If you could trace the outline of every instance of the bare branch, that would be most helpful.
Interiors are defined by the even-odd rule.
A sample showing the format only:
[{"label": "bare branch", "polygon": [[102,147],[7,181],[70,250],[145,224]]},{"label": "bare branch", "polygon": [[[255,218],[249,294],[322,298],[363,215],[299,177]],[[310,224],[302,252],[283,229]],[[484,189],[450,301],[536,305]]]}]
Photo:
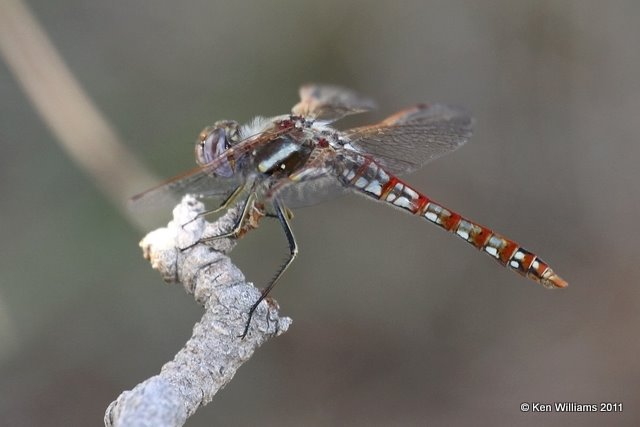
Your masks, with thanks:
[{"label": "bare branch", "polygon": [[192,336],[171,362],[164,365],[159,374],[146,380],[130,391],[125,391],[108,408],[105,414],[105,425],[114,427],[131,426],[182,426],[197,409],[211,401],[214,395],[232,379],[237,369],[252,356],[253,352],[268,339],[286,331],[291,323],[291,318],[279,317],[277,305],[271,300],[263,302],[257,309],[245,340],[238,337],[243,331],[250,306],[259,296],[259,291],[245,280],[239,269],[233,265],[226,255],[234,246],[234,240],[220,239],[210,245],[198,244],[187,250],[180,251],[198,240],[202,236],[215,236],[231,229],[239,212],[235,207],[213,224],[196,215],[203,210],[203,204],[188,196],[173,210],[174,219],[167,226],[149,233],[140,243],[145,256],[168,283],[180,283],[206,310],[200,322],[195,325]]}]

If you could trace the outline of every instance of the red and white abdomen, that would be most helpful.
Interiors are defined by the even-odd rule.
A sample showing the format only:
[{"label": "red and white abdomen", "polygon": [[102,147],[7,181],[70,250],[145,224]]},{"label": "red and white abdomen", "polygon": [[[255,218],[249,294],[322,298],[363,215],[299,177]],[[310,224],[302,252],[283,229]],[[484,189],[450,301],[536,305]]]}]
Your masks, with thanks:
[{"label": "red and white abdomen", "polygon": [[547,263],[515,242],[481,225],[467,219],[455,212],[433,201],[396,177],[386,172],[378,163],[363,155],[350,155],[343,163],[345,168],[339,171],[339,179],[345,185],[363,194],[421,217],[456,235],[478,249],[486,253],[500,263],[523,276],[541,284],[547,288],[563,288],[567,286],[567,282],[554,273]]}]

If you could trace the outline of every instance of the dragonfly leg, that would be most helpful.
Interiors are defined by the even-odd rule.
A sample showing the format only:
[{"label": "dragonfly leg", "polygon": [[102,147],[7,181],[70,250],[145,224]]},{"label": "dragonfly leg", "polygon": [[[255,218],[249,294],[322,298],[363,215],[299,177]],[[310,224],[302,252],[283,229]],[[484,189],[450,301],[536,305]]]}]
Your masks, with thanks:
[{"label": "dragonfly leg", "polygon": [[237,237],[240,233],[247,218],[251,210],[254,206],[255,198],[255,194],[251,193],[247,198],[244,203],[241,213],[238,217],[234,226],[229,232],[223,233],[219,235],[213,236],[209,236],[201,238],[199,242],[205,242],[220,239],[222,238]]},{"label": "dragonfly leg", "polygon": [[244,184],[237,187],[223,202],[221,205],[216,208],[202,212],[198,213],[195,217],[182,225],[183,228],[199,218],[215,213],[219,212],[228,208],[232,204],[233,204],[245,188]]},{"label": "dragonfly leg", "polygon": [[187,247],[181,248],[181,252],[192,248],[198,244],[223,238],[236,237],[241,233],[244,224],[248,217],[251,210],[254,206],[255,198],[255,194],[251,192],[244,202],[242,209],[242,211],[238,217],[234,226],[231,231],[214,236],[209,236],[203,237]]},{"label": "dragonfly leg", "polygon": [[254,313],[261,302],[266,298],[277,282],[294,260],[298,253],[298,246],[288,220],[293,216],[290,210],[282,205],[277,199],[274,199],[274,203],[273,203],[277,218],[282,226],[289,246],[289,256],[286,261],[282,264],[277,272],[271,280],[267,287],[263,289],[259,298],[251,307],[249,311],[249,315],[243,332],[240,336],[241,338],[245,338],[248,332],[251,320]]}]

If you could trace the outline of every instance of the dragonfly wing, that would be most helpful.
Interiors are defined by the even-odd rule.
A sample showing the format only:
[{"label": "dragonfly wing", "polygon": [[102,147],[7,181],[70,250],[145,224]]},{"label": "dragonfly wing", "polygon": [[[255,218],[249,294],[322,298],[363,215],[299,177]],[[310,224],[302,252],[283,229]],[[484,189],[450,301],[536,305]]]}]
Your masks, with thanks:
[{"label": "dragonfly wing", "polygon": [[375,103],[370,99],[364,97],[351,90],[337,86],[329,85],[309,84],[301,87],[299,91],[301,101],[292,108],[292,114],[311,118],[322,121],[332,122],[348,115],[365,112],[375,108]]},{"label": "dragonfly wing", "polygon": [[325,176],[291,184],[281,189],[278,193],[278,198],[283,202],[285,206],[292,208],[300,208],[310,206],[344,195],[348,190],[333,176]]},{"label": "dragonfly wing", "polygon": [[165,209],[176,205],[184,195],[191,194],[211,201],[212,205],[221,203],[242,183],[238,176],[222,177],[213,175],[207,167],[201,167],[188,172],[168,180],[157,186],[135,196],[130,199],[130,204],[134,210],[161,209]]},{"label": "dragonfly wing", "polygon": [[396,113],[377,124],[350,129],[344,132],[352,145],[363,153],[372,155],[377,161],[394,174],[402,174],[412,172],[426,163],[435,159],[458,148],[471,137],[473,120],[467,112],[461,109],[440,104],[422,104]]}]

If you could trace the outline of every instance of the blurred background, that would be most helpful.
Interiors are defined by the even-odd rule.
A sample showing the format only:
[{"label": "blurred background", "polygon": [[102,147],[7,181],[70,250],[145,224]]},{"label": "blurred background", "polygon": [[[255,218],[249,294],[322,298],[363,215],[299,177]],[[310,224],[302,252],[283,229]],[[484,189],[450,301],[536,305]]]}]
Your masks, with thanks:
[{"label": "blurred background", "polygon": [[[355,195],[296,211],[293,225],[302,253],[273,293],[284,313],[295,320],[289,332],[263,346],[210,405],[199,410],[186,425],[495,425],[639,425],[640,372],[638,331],[640,302],[637,215],[640,204],[640,48],[640,3],[633,1],[423,1],[221,2],[28,0],[28,6],[78,82],[136,160],[162,180],[194,166],[193,143],[201,128],[220,119],[250,120],[254,115],[274,115],[290,111],[301,83],[317,81],[349,86],[378,100],[379,111],[340,122],[340,127],[374,121],[415,102],[434,101],[465,106],[476,116],[475,136],[466,147],[408,177],[408,181],[436,200],[540,253],[571,286],[563,291],[548,291],[504,269],[456,238],[423,221]],[[152,180],[121,180],[134,166],[104,172],[117,184],[110,195],[61,145],[17,80],[5,53],[0,62],[0,242],[0,425],[100,425],[106,406],[122,392],[156,373],[186,341],[203,310],[179,286],[167,286],[143,258],[137,243],[145,233],[170,219],[170,211],[160,212],[160,220],[139,227],[121,207]],[[268,222],[244,239],[230,256],[258,286],[268,280],[288,249],[277,222]],[[520,402],[624,402],[622,414],[522,414]],[[19,46],[17,33],[3,32],[5,46]],[[61,129],[75,129],[75,120],[64,119]],[[16,2],[2,0],[0,16]],[[49,69],[39,69],[41,82],[47,80]]]}]

